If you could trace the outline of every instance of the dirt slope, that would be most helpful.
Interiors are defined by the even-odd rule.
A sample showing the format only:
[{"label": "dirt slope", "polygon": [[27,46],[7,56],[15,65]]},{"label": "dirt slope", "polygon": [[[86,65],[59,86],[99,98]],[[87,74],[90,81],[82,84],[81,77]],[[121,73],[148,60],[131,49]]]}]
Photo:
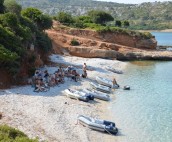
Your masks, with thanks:
[{"label": "dirt slope", "polygon": [[[115,58],[121,60],[131,60],[140,59],[167,60],[171,60],[172,58],[172,53],[168,51],[157,51],[156,49],[157,43],[155,39],[138,39],[125,35],[119,33],[118,35],[116,34],[111,33],[101,34],[91,30],[84,30],[76,29],[65,27],[62,28],[60,24],[56,22],[55,22],[52,29],[46,31],[49,36],[52,40],[53,45],[53,49],[55,53],[64,54],[68,54],[83,57],[89,57],[111,58]],[[79,42],[79,46],[72,46],[70,42],[74,39]]]}]

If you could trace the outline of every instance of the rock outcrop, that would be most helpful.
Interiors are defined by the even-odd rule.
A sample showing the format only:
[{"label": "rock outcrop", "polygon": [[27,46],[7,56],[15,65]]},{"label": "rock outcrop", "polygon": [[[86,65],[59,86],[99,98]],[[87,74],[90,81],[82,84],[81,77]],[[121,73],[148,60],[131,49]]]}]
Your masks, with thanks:
[{"label": "rock outcrop", "polygon": [[80,37],[89,38],[93,40],[99,40],[104,42],[108,42],[125,46],[127,46],[135,48],[141,48],[152,49],[156,49],[157,45],[157,40],[156,42],[155,38],[148,39],[142,38],[139,36],[131,36],[121,32],[117,33],[108,32],[102,33],[97,32],[92,30],[74,29],[75,28],[65,29],[59,29],[56,27],[57,31],[56,29],[57,32],[66,34]]},{"label": "rock outcrop", "polygon": [[81,46],[77,47],[78,46],[74,47],[70,46],[69,48],[68,46],[68,50],[71,55],[83,57],[90,58],[116,58],[118,54],[118,52],[114,50],[98,49],[97,49],[93,47],[86,47],[88,48],[84,47],[79,47]]},{"label": "rock outcrop", "polygon": [[[156,42],[155,38],[149,39],[140,38],[139,36],[130,36],[125,34],[119,33],[109,33],[107,32],[102,34],[92,30],[84,30],[68,28],[61,28],[55,27],[56,30],[52,29],[46,31],[53,42],[53,48],[55,53],[63,54],[64,52],[63,51],[67,52],[72,55],[76,56],[94,58],[94,57],[107,58],[115,58],[121,60],[136,60],[140,59],[149,60],[172,60],[172,52],[170,51],[166,51],[164,52],[156,50],[157,44],[157,40]],[[71,43],[72,40],[77,40],[75,41],[79,42],[79,46],[72,46]],[[58,26],[58,24],[55,25]]]}]

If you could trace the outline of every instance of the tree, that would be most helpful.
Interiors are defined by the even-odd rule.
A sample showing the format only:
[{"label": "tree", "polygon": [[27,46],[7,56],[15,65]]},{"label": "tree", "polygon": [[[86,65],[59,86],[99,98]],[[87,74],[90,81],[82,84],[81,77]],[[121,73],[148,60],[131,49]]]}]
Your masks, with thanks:
[{"label": "tree", "polygon": [[93,10],[92,10],[88,12],[88,16],[90,16],[93,22],[97,24],[105,25],[106,22],[113,21],[114,19],[110,14],[103,11]]},{"label": "tree", "polygon": [[52,25],[52,20],[49,16],[44,14],[39,10],[35,8],[28,8],[26,9],[21,11],[22,16],[24,16],[28,18],[34,22],[40,30],[44,30],[50,28]]},{"label": "tree", "polygon": [[57,18],[57,20],[61,23],[65,25],[70,25],[74,23],[74,19],[72,18],[71,14],[63,12],[59,12],[56,18]]},{"label": "tree", "polygon": [[4,47],[4,46],[0,44],[0,63],[1,65],[4,64],[15,62],[18,58],[19,60],[19,56],[14,52],[11,52],[11,51],[5,48]]},{"label": "tree", "polygon": [[41,18],[42,12],[41,11],[35,8],[29,8],[25,9],[21,11],[21,15],[26,17],[32,20],[33,22],[38,23],[40,20],[40,16]]},{"label": "tree", "polygon": [[0,16],[0,22],[4,27],[8,27],[12,30],[15,31],[15,30],[18,26],[18,22],[16,14],[10,13],[6,13]]},{"label": "tree", "polygon": [[116,26],[121,27],[122,24],[120,20],[116,20],[115,25]]},{"label": "tree", "polygon": [[51,28],[52,24],[53,24],[52,19],[50,16],[46,15],[43,15],[43,13],[40,17],[40,22],[38,23],[41,30],[43,30]]},{"label": "tree", "polygon": [[20,13],[22,9],[21,5],[20,5],[14,0],[5,0],[4,5],[5,7],[7,12],[15,13],[19,18],[20,14]]},{"label": "tree", "polygon": [[0,42],[4,47],[12,52],[16,52],[19,56],[22,56],[24,53],[24,48],[22,48],[22,44],[20,38],[14,34],[14,33],[10,31],[6,28],[5,28],[0,25]]},{"label": "tree", "polygon": [[124,28],[125,27],[129,27],[130,26],[129,22],[125,20],[123,23]]},{"label": "tree", "polygon": [[20,24],[29,28],[31,28],[29,29],[33,32],[36,32],[38,30],[34,22],[30,19],[26,17],[22,16],[20,18]]},{"label": "tree", "polygon": [[76,18],[84,23],[92,23],[91,17],[89,16],[80,16],[78,17]]},{"label": "tree", "polygon": [[5,8],[3,4],[4,4],[4,0],[0,0],[0,13],[4,13]]},{"label": "tree", "polygon": [[40,47],[38,48],[42,50],[40,51],[48,52],[50,49],[51,51],[52,45],[51,41],[46,33],[42,32],[37,32],[36,37],[36,43],[35,43],[37,47]]}]

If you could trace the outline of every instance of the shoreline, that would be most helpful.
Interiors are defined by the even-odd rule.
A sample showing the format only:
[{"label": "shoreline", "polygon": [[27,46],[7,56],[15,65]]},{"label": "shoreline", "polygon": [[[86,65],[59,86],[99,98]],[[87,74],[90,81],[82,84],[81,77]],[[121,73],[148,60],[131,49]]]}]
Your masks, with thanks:
[{"label": "shoreline", "polygon": [[[79,57],[67,56],[51,55],[50,60],[56,63],[76,66],[79,73],[82,71],[82,66],[85,61],[88,66],[88,79],[83,79],[79,82],[75,82],[68,80],[63,84],[51,88],[49,92],[43,92],[37,93],[33,92],[33,88],[30,86],[17,87],[0,91],[0,110],[3,114],[3,118],[1,119],[0,124],[7,124],[10,126],[17,128],[22,131],[26,134],[31,138],[38,137],[40,141],[47,141],[56,142],[60,141],[71,142],[79,141],[84,142],[88,142],[107,141],[112,142],[117,141],[115,137],[108,134],[106,134],[89,129],[77,123],[77,117],[80,115],[87,115],[92,117],[96,117],[107,120],[114,121],[114,119],[111,115],[109,108],[111,102],[106,102],[97,99],[88,103],[83,102],[76,100],[71,99],[64,96],[63,91],[68,88],[81,89],[90,87],[89,82],[95,80],[95,76],[99,76],[107,78],[112,79],[112,76],[117,78],[117,82],[120,78],[120,75],[109,72],[104,68],[108,65],[113,66],[119,69],[124,69],[126,64],[126,63],[115,60],[109,60],[97,58],[83,58]],[[44,67],[52,74],[58,67]],[[114,94],[110,94],[111,97],[114,97]]]},{"label": "shoreline", "polygon": [[172,29],[166,29],[164,30],[138,30],[136,31],[143,32],[168,32],[166,33],[171,32],[172,32]]}]

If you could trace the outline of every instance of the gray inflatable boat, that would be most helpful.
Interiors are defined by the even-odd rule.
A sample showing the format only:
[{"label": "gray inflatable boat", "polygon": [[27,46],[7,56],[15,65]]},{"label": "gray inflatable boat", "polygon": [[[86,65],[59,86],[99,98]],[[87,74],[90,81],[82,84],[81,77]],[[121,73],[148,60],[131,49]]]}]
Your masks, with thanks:
[{"label": "gray inflatable boat", "polygon": [[111,92],[111,89],[109,87],[105,86],[95,83],[91,82],[90,84],[92,87],[93,88],[97,90],[102,92],[109,93]]},{"label": "gray inflatable boat", "polygon": [[100,99],[105,101],[109,101],[110,100],[110,96],[108,94],[99,92],[95,90],[83,89],[83,92],[85,92],[89,94],[94,96],[94,98]]},{"label": "gray inflatable boat", "polygon": [[112,88],[117,89],[119,88],[119,85],[117,84],[113,85],[112,81],[105,78],[99,77],[97,75],[96,80],[99,84]]},{"label": "gray inflatable boat", "polygon": [[81,115],[77,117],[79,118],[78,119],[79,123],[85,126],[86,126],[91,129],[99,131],[104,132],[115,135],[118,133],[118,129],[116,128],[115,123],[109,121],[97,119],[94,118]]},{"label": "gray inflatable boat", "polygon": [[87,94],[88,93],[81,92],[77,90],[73,89],[67,89],[65,90],[64,91],[64,92],[66,96],[71,98],[80,100],[88,102],[90,100]]},{"label": "gray inflatable boat", "polygon": [[121,74],[123,74],[123,71],[121,70],[116,69],[108,66],[107,68],[106,66],[106,70],[110,71],[114,73]]}]

